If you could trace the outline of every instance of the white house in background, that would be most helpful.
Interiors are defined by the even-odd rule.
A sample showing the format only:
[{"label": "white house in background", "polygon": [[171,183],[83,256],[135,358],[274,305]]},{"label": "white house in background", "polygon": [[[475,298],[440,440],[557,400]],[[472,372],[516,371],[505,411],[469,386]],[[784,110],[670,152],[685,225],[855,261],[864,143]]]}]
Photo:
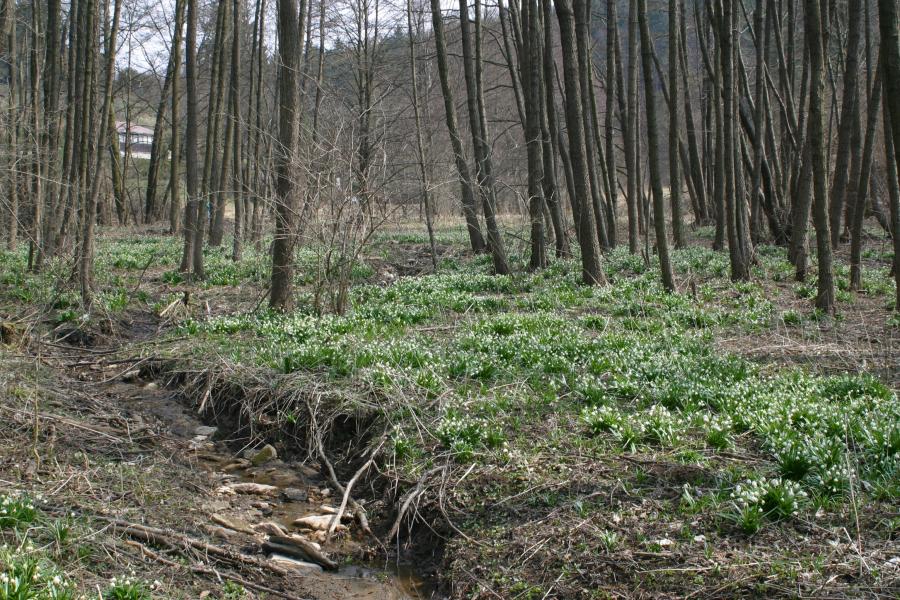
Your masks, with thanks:
[{"label": "white house in background", "polygon": [[133,123],[129,125],[128,123],[121,121],[116,121],[120,154],[124,157],[127,146],[132,157],[140,159],[149,159],[151,155],[151,150],[154,134],[153,130]]}]

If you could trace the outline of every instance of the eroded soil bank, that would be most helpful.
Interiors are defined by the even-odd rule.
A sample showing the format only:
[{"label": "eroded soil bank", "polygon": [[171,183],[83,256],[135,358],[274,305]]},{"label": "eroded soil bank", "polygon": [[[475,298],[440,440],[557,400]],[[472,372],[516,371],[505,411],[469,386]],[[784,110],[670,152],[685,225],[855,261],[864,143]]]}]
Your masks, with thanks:
[{"label": "eroded soil bank", "polygon": [[[349,510],[331,534],[322,528],[333,520],[343,498],[322,475],[314,462],[270,456],[261,442],[238,437],[227,429],[205,423],[179,392],[148,379],[138,359],[119,357],[111,348],[70,346],[64,342],[45,347],[35,356],[0,355],[3,384],[0,473],[0,496],[33,498],[39,516],[32,522],[0,531],[4,543],[42,544],[64,519],[70,532],[64,545],[59,542],[49,560],[67,573],[77,573],[78,589],[95,589],[122,572],[153,587],[153,598],[214,598],[267,597],[366,600],[370,599],[409,600],[437,597],[433,583],[422,578],[411,565],[389,559],[376,538],[361,531]],[[315,527],[294,523],[303,518]]]}]

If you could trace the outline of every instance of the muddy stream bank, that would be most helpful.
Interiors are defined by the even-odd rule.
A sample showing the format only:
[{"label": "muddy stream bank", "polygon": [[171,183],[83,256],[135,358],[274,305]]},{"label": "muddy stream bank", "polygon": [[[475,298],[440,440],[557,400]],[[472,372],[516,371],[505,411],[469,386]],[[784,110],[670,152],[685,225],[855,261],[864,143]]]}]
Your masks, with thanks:
[{"label": "muddy stream bank", "polygon": [[301,463],[266,456],[273,448],[261,446],[245,448],[216,427],[205,423],[181,402],[177,393],[158,387],[156,383],[133,378],[129,381],[115,382],[111,391],[121,398],[124,407],[133,413],[160,421],[174,437],[183,442],[188,460],[211,476],[214,486],[209,496],[198,499],[198,505],[210,519],[198,527],[217,542],[239,547],[245,552],[262,556],[287,571],[304,579],[304,590],[315,590],[317,598],[356,600],[417,600],[437,597],[432,583],[420,577],[409,564],[374,562],[373,542],[346,516],[330,538],[323,529],[330,525],[341,499],[316,469]]}]

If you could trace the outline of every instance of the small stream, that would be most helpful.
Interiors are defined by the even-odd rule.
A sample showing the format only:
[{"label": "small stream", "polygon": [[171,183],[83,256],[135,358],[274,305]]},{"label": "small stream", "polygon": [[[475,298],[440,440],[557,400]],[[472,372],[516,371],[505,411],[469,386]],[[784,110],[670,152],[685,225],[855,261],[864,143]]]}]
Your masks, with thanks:
[{"label": "small stream", "polygon": [[[365,541],[350,522],[350,530],[325,542],[324,533],[299,530],[293,523],[299,517],[325,514],[323,507],[340,505],[341,497],[337,498],[317,471],[305,465],[274,459],[255,467],[235,455],[216,435],[200,435],[210,433],[195,413],[185,408],[173,393],[151,386],[117,383],[124,388],[122,396],[132,411],[155,417],[166,425],[173,435],[184,440],[202,468],[208,471],[220,487],[241,483],[252,483],[278,487],[278,493],[262,496],[250,494],[217,494],[203,503],[202,507],[206,513],[223,517],[238,528],[250,530],[262,523],[274,523],[290,533],[301,533],[310,540],[321,544],[323,550],[340,565],[337,570],[304,575],[305,586],[320,592],[316,597],[352,600],[424,600],[434,597],[431,584],[416,575],[412,566],[392,564],[383,569],[371,564],[359,564],[348,558],[366,555]],[[206,533],[233,543],[248,542],[248,534],[230,530],[210,520]],[[321,585],[310,583],[310,577],[321,579]]]}]

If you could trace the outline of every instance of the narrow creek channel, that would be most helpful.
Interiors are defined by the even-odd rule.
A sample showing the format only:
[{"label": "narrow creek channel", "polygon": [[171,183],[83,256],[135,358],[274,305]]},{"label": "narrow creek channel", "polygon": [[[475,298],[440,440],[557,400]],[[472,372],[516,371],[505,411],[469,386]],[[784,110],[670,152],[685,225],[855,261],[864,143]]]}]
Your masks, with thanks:
[{"label": "narrow creek channel", "polygon": [[[350,521],[345,522],[348,528],[326,542],[324,532],[299,529],[294,522],[301,517],[327,515],[341,500],[316,470],[306,465],[274,458],[256,466],[236,454],[225,440],[221,440],[217,429],[202,422],[196,414],[179,401],[177,394],[150,384],[134,383],[113,383],[119,388],[116,392],[133,412],[153,417],[163,423],[175,438],[182,439],[199,466],[207,471],[217,486],[213,495],[202,502],[201,507],[210,517],[210,522],[201,526],[206,534],[232,544],[245,546],[252,536],[259,546],[265,539],[265,530],[277,528],[289,534],[301,534],[310,541],[321,544],[321,549],[339,565],[336,570],[322,570],[302,562],[293,564],[285,557],[270,554],[270,560],[282,560],[288,568],[302,574],[306,588],[316,589],[318,598],[356,600],[423,600],[435,597],[430,583],[417,575],[411,566],[403,564],[378,565],[359,561],[358,557],[365,554],[365,541]],[[261,494],[234,492],[258,486],[266,491]]]}]

